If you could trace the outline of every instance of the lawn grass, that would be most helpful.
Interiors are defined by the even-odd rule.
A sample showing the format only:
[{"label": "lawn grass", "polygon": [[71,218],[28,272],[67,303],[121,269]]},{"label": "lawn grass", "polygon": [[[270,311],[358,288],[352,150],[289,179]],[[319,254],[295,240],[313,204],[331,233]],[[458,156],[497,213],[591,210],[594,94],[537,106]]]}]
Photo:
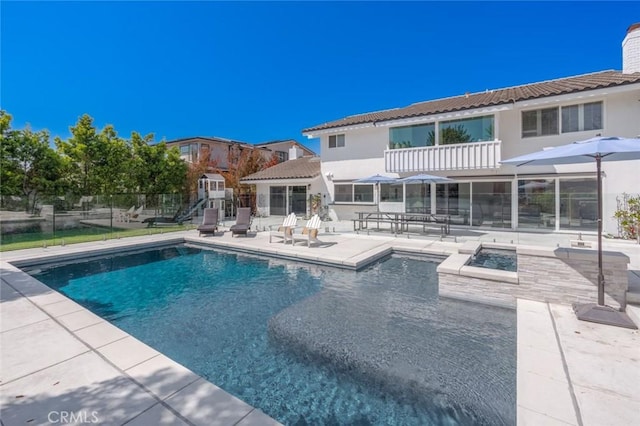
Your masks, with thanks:
[{"label": "lawn grass", "polygon": [[195,225],[188,224],[184,225],[176,225],[124,230],[120,229],[112,231],[106,228],[102,229],[98,228],[77,228],[73,229],[56,231],[55,237],[53,233],[26,233],[6,235],[2,236],[0,243],[0,252],[32,248],[44,247],[79,243],[123,238],[136,236],[151,235],[169,232],[181,231],[193,229]]}]

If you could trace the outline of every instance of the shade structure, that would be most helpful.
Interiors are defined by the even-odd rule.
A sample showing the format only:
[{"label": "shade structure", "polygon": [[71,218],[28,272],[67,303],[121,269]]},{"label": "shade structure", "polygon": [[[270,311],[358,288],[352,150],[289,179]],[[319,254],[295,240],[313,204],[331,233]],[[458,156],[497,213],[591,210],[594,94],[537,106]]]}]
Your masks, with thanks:
[{"label": "shade structure", "polygon": [[398,182],[398,179],[391,177],[385,176],[378,174],[355,180],[354,183],[372,183],[376,184],[377,188],[377,198],[376,203],[377,209],[379,212],[379,183],[394,183]]},{"label": "shade structure", "polygon": [[597,137],[544,150],[502,161],[502,164],[519,166],[530,165],[553,165],[586,163],[595,161],[597,174],[598,226],[598,304],[575,304],[574,309],[579,319],[587,321],[630,328],[638,328],[625,314],[610,307],[604,305],[604,293],[605,285],[602,261],[602,184],[601,161],[623,161],[640,159],[640,138]]}]

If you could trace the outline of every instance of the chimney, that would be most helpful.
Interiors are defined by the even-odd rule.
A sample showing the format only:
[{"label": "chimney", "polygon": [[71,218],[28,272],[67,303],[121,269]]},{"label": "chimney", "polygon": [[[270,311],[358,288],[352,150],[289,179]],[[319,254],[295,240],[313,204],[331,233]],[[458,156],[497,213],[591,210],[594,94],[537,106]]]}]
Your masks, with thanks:
[{"label": "chimney", "polygon": [[289,160],[294,160],[303,157],[303,152],[296,144],[292,144],[292,145],[289,149]]},{"label": "chimney", "polygon": [[622,52],[623,60],[622,69],[623,73],[631,73],[640,72],[640,23],[635,23],[628,28],[627,33],[622,43]]}]

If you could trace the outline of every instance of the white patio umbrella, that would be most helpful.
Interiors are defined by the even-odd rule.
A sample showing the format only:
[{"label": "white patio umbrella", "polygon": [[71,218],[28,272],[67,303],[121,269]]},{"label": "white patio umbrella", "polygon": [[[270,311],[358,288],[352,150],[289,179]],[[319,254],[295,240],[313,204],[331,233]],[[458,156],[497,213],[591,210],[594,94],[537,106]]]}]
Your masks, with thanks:
[{"label": "white patio umbrella", "polygon": [[637,328],[633,322],[623,313],[612,308],[604,305],[604,279],[602,263],[602,196],[601,161],[620,161],[640,159],[640,139],[636,138],[604,137],[597,137],[556,147],[502,161],[502,164],[519,166],[530,165],[547,165],[576,164],[590,162],[595,160],[597,173],[598,233],[598,304],[574,304],[574,309],[579,319],[594,322],[630,328]]},{"label": "white patio umbrella", "polygon": [[[433,175],[425,174],[419,174],[400,179],[399,182],[411,184],[412,183],[444,183],[454,181],[446,177],[442,177]],[[426,206],[426,193],[425,195],[425,208]]]},{"label": "white patio umbrella", "polygon": [[396,178],[385,176],[379,174],[355,180],[354,183],[374,183],[377,187],[377,191],[378,195],[376,201],[377,211],[379,211],[379,187],[380,183],[395,183],[398,181]]}]

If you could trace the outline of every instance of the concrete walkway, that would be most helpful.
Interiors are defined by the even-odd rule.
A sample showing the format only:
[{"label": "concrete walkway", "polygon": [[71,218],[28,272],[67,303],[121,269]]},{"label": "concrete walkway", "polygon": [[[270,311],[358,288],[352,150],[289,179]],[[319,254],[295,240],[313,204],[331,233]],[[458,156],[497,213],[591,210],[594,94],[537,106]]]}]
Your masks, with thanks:
[{"label": "concrete walkway", "polygon": [[[92,251],[116,252],[152,244],[191,241],[292,259],[353,267],[394,249],[444,255],[456,252],[461,243],[437,238],[404,238],[378,234],[369,236],[350,233],[321,234],[322,245],[312,248],[268,243],[268,232],[253,233],[248,237],[231,238],[230,233],[199,238],[196,231],[175,233],[2,253],[0,307],[1,331],[0,397],[2,425],[57,423],[62,411],[90,418],[94,415],[104,424],[184,424],[221,425],[278,424],[258,410],[237,399],[32,278],[7,262],[35,262],[48,259],[76,258]],[[518,424],[631,425],[638,423],[640,408],[640,364],[638,357],[640,338],[636,331],[577,321],[569,306],[518,300]],[[639,265],[634,246],[626,247],[634,265]]]}]

